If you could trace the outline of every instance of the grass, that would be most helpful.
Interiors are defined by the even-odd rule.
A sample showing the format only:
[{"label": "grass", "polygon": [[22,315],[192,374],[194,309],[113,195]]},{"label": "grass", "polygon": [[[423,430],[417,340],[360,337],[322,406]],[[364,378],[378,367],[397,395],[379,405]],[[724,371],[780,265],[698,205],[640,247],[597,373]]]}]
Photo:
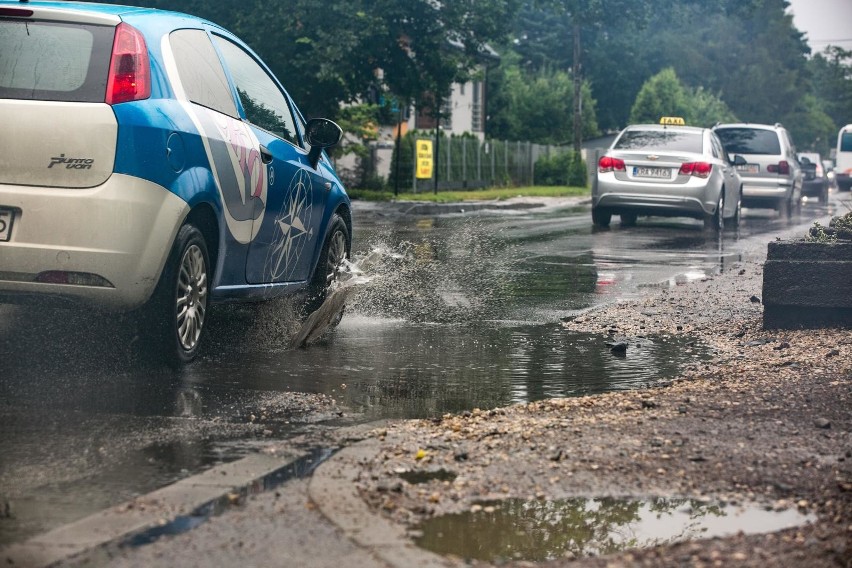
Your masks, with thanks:
[{"label": "grass", "polygon": [[421,201],[441,203],[467,201],[479,201],[502,200],[520,196],[545,197],[564,197],[589,195],[590,190],[584,187],[552,186],[529,186],[525,187],[505,188],[494,188],[464,191],[440,191],[436,194],[430,191],[417,193],[400,193],[397,197],[390,191],[361,190],[355,189],[347,191],[351,198],[369,201]]}]

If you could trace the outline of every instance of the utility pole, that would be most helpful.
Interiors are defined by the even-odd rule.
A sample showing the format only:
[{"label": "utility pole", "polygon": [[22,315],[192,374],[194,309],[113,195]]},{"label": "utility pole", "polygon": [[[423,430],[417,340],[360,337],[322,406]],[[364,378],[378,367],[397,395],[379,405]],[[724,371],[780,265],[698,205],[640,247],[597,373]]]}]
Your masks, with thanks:
[{"label": "utility pole", "polygon": [[573,64],[572,68],[574,92],[573,97],[573,151],[578,154],[581,150],[582,133],[581,98],[581,78],[580,74],[581,70],[580,61],[581,54],[580,31],[579,15],[575,13],[572,18],[573,22]]},{"label": "utility pole", "polygon": [[441,97],[436,95],[436,114],[435,137],[435,144],[434,165],[433,169],[434,177],[434,182],[433,193],[437,195],[438,189],[440,146],[440,133],[441,111]]},{"label": "utility pole", "polygon": [[[395,143],[396,145],[396,156],[394,192],[394,196],[398,196],[399,192],[400,174],[401,150],[401,137],[403,110],[401,105],[398,110],[398,129]],[[415,157],[415,168],[416,166],[416,155]]]}]

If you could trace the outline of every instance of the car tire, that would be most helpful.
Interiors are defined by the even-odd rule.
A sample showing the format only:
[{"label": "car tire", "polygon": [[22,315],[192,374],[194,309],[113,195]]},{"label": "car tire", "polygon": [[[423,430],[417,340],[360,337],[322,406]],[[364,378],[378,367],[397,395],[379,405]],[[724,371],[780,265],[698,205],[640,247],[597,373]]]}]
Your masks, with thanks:
[{"label": "car tire", "polygon": [[609,227],[611,220],[612,214],[608,211],[605,210],[598,207],[592,207],[592,221],[595,226],[604,228]]},{"label": "car tire", "polygon": [[631,227],[636,225],[638,215],[634,213],[622,213],[620,215],[621,225],[627,227]]},{"label": "car tire", "polygon": [[742,199],[740,198],[737,203],[733,217],[731,219],[730,228],[734,229],[739,228],[741,222],[742,214]]},{"label": "car tire", "polygon": [[150,301],[143,309],[143,319],[149,345],[155,349],[151,354],[173,366],[178,366],[191,362],[198,354],[206,327],[205,323],[209,301],[210,262],[206,242],[202,233],[194,224],[186,223],[179,229],[161,276]]},{"label": "car tire", "polygon": [[720,194],[714,214],[704,214],[704,229],[710,231],[717,233],[721,233],[724,229],[724,190]]},{"label": "car tire", "polygon": [[[301,317],[305,319],[322,305],[326,298],[329,289],[338,277],[341,262],[349,257],[350,243],[350,238],[347,226],[340,215],[334,214],[331,222],[331,226],[315,270],[308,288],[308,294],[302,309]],[[342,310],[339,316],[332,326],[337,325],[342,317]]]},{"label": "car tire", "polygon": [[788,219],[792,217],[792,196],[791,198],[783,199],[779,201],[776,207],[779,214],[779,217],[783,218]]}]

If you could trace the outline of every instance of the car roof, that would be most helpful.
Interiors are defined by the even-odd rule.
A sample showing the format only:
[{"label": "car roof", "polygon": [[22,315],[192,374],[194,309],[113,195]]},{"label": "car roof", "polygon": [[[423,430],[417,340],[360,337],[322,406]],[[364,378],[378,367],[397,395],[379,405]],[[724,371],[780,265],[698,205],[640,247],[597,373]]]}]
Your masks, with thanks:
[{"label": "car roof", "polygon": [[718,124],[713,127],[714,130],[720,129],[733,128],[747,128],[769,130],[776,130],[783,129],[783,126],[779,124],[771,125],[772,124],[752,123],[726,123],[724,124]]},{"label": "car roof", "polygon": [[14,5],[24,8],[51,8],[66,11],[95,12],[103,14],[119,16],[131,13],[150,12],[157,11],[149,8],[145,8],[119,5],[69,1],[37,1],[23,2],[12,0],[0,0],[0,5],[4,5],[9,6]]},{"label": "car roof", "polygon": [[45,10],[54,10],[66,13],[73,13],[95,15],[123,19],[141,16],[143,17],[154,16],[160,18],[173,18],[180,19],[184,22],[190,21],[200,24],[205,24],[217,28],[222,28],[218,24],[185,12],[173,11],[151,8],[92,2],[74,1],[38,0],[23,2],[16,0],[0,0],[0,6],[9,7],[15,6],[22,9]]},{"label": "car roof", "polygon": [[624,130],[648,130],[665,131],[686,132],[701,133],[707,130],[706,128],[691,126],[668,125],[652,124],[637,124],[627,126]]}]

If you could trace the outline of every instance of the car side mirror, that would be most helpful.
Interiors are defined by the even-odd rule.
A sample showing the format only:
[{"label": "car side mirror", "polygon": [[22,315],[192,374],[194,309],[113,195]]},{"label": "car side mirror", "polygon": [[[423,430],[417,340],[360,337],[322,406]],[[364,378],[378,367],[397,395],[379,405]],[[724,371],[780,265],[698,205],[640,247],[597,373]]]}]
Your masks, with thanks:
[{"label": "car side mirror", "polygon": [[311,147],[308,157],[312,167],[316,168],[321,154],[323,150],[333,147],[341,140],[343,133],[339,125],[329,119],[321,118],[314,118],[307,122],[306,127],[305,140]]},{"label": "car side mirror", "polygon": [[736,154],[733,159],[732,164],[736,166],[742,166],[747,164],[747,162],[743,156],[738,154]]}]

